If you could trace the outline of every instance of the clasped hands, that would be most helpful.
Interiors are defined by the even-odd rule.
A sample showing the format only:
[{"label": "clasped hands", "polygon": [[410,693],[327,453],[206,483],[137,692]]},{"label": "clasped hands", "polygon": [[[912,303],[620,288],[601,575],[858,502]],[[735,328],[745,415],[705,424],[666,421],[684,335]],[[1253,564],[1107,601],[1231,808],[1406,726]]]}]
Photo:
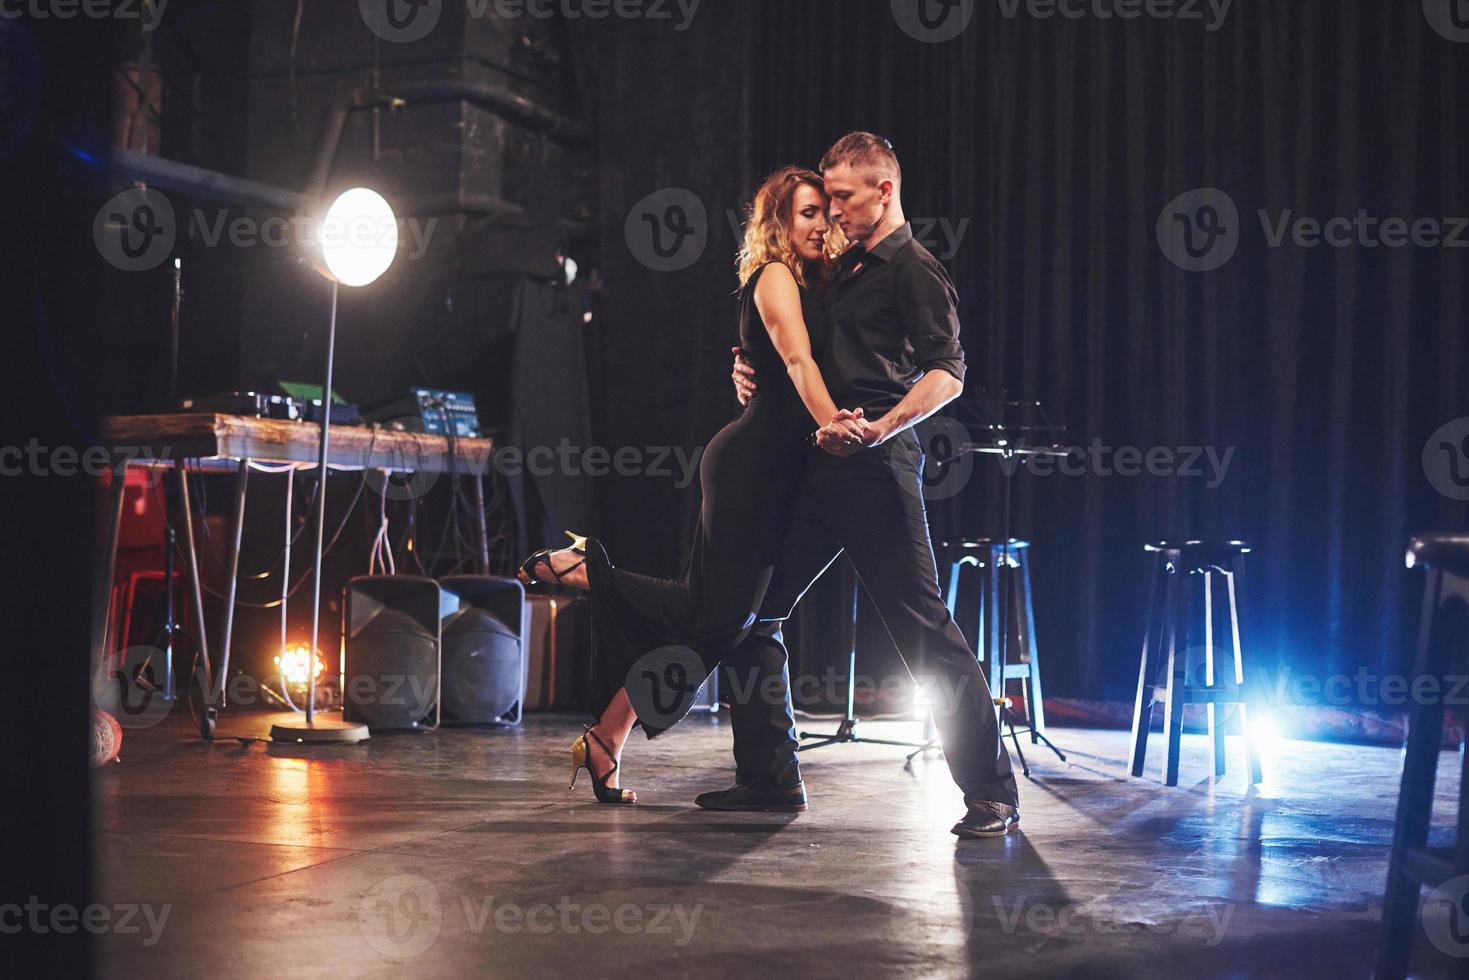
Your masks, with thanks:
[{"label": "clasped hands", "polygon": [[830,422],[815,432],[815,444],[827,453],[840,457],[846,457],[881,443],[885,437],[879,426],[865,419],[863,409],[858,408],[854,411],[840,409]]}]

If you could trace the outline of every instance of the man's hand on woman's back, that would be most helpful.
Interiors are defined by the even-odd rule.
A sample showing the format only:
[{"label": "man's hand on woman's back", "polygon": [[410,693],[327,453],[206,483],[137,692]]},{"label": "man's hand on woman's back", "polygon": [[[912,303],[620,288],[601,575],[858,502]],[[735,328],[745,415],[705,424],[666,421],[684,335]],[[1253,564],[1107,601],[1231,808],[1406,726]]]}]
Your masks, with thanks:
[{"label": "man's hand on woman's back", "polygon": [[745,357],[740,347],[736,346],[731,349],[734,356],[734,364],[731,376],[735,386],[737,399],[742,406],[747,404],[756,391],[755,373],[753,367]]}]

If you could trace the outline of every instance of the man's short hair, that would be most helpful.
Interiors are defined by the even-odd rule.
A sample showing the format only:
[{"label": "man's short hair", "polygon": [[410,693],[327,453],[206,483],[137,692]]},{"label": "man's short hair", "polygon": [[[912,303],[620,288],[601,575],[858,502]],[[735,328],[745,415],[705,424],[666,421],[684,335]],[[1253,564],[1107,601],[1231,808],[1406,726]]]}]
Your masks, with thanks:
[{"label": "man's short hair", "polygon": [[883,178],[890,178],[896,183],[901,183],[901,168],[889,141],[870,132],[858,131],[843,136],[827,151],[820,163],[820,169],[824,172],[842,164],[847,164],[853,167],[866,166],[875,168]]}]

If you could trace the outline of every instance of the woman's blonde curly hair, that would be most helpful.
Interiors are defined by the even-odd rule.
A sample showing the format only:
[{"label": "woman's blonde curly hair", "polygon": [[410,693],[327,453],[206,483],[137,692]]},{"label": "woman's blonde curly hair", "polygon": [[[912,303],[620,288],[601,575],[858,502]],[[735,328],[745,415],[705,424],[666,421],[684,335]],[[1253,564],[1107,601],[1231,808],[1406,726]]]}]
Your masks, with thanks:
[{"label": "woman's blonde curly hair", "polygon": [[804,184],[815,188],[825,197],[824,182],[820,175],[810,170],[794,166],[786,166],[775,171],[764,181],[747,208],[744,238],[737,257],[738,278],[741,286],[746,285],[759,267],[773,261],[783,262],[790,269],[800,284],[809,288],[824,285],[835,275],[837,257],[845,248],[846,240],[834,223],[827,236],[825,254],[817,262],[806,262],[796,251],[790,236],[793,202],[797,188]]}]

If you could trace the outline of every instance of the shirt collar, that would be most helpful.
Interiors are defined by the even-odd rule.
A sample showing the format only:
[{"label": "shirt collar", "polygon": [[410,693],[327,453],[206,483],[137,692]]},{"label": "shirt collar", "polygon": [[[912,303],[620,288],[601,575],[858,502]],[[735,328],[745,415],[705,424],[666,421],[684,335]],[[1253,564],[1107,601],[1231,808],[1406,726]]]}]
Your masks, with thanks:
[{"label": "shirt collar", "polygon": [[905,222],[895,229],[872,248],[866,250],[866,255],[871,258],[886,262],[891,260],[897,251],[913,240],[913,234],[910,222]]}]

